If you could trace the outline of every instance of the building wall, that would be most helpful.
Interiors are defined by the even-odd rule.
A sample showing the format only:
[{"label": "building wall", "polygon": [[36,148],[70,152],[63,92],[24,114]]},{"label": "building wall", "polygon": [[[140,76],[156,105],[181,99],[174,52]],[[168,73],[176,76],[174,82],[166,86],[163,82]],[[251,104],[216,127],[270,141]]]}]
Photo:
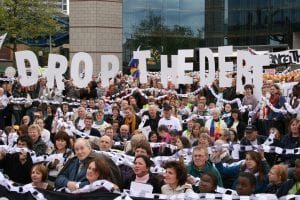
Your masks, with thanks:
[{"label": "building wall", "polygon": [[119,58],[120,68],[122,67],[122,0],[70,0],[70,59],[76,52],[85,52],[90,54],[93,60],[93,67],[94,73],[100,72],[100,67],[101,55],[115,55]]},{"label": "building wall", "polygon": [[296,49],[300,49],[300,32],[294,32],[293,35],[293,48]]}]

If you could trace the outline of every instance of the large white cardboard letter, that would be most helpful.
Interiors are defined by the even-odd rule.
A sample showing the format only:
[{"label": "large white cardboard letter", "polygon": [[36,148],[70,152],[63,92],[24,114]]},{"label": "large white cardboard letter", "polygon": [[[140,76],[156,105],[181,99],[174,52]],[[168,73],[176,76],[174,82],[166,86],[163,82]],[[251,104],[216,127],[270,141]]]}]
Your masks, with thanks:
[{"label": "large white cardboard letter", "polygon": [[188,50],[178,50],[178,57],[177,72],[178,76],[177,83],[180,84],[192,84],[193,82],[193,78],[189,76],[185,76],[185,71],[193,71],[193,63],[191,62],[187,63],[185,59],[188,57],[192,58],[193,56],[194,58],[194,50],[190,49]]},{"label": "large white cardboard letter", "polygon": [[[269,58],[268,55],[252,55],[250,52],[246,51],[237,51],[237,83],[236,92],[243,93],[244,89],[244,85],[248,84],[250,84],[254,86],[254,92],[253,90],[254,95],[258,98],[260,98],[261,94],[261,89],[263,81],[263,66],[266,66],[270,64]],[[245,81],[243,85],[242,78],[243,76]]]},{"label": "large white cardboard letter", "polygon": [[177,80],[178,74],[177,68],[178,60],[178,56],[176,55],[171,55],[171,67],[168,67],[168,59],[167,55],[161,55],[161,83],[162,83],[164,88],[167,88],[168,84],[169,80],[170,81],[174,84],[176,88],[178,88],[178,84]]},{"label": "large white cardboard letter", "polygon": [[222,87],[231,87],[232,85],[232,78],[229,78],[225,75],[229,72],[232,72],[233,70],[233,63],[231,62],[226,62],[225,58],[227,57],[225,56],[229,56],[233,54],[233,47],[231,46],[224,46],[222,47],[218,47],[219,59],[219,86]]},{"label": "large white cardboard letter", "polygon": [[[67,68],[68,62],[65,56],[60,55],[56,54],[49,54],[48,63],[48,70],[46,71],[47,83],[47,87],[49,88],[53,88],[54,84],[54,80],[56,80],[56,84],[58,89],[60,90],[64,90],[64,86],[63,77],[62,75],[66,72]],[[58,63],[59,67],[56,67]]]},{"label": "large white cardboard letter", "polygon": [[[38,61],[36,55],[31,51],[20,51],[15,53],[16,58],[16,62],[19,76],[20,76],[20,84],[23,86],[30,86],[36,84],[36,83],[38,80],[38,76],[39,72],[38,67]],[[29,63],[27,64],[31,67],[26,68],[25,60]],[[27,75],[27,71],[28,69],[30,73],[31,71],[31,75]]]},{"label": "large white cardboard letter", "polygon": [[140,74],[139,77],[140,83],[143,84],[147,83],[147,75],[148,75],[147,71],[147,67],[146,60],[147,58],[151,58],[151,54],[150,50],[147,50],[143,51],[134,51],[133,53],[133,57],[134,59],[138,59],[139,61],[138,69]]},{"label": "large white cardboard letter", "polygon": [[[73,84],[79,88],[85,88],[92,79],[93,69],[93,62],[91,56],[88,54],[83,52],[79,52],[74,55],[72,59],[70,73],[71,77],[73,80]],[[80,72],[80,63],[83,62],[84,64],[84,71],[82,72],[84,75],[85,76],[81,77]]]},{"label": "large white cardboard letter", "polygon": [[110,79],[115,77],[118,73],[119,69],[119,60],[117,56],[113,55],[102,55],[101,58],[101,82],[104,88],[109,86],[109,81]]},{"label": "large white cardboard letter", "polygon": [[[200,86],[211,85],[215,79],[215,63],[212,50],[208,48],[200,48],[199,51],[199,62],[200,80]],[[208,73],[205,72],[206,61],[206,57],[208,61]]]}]

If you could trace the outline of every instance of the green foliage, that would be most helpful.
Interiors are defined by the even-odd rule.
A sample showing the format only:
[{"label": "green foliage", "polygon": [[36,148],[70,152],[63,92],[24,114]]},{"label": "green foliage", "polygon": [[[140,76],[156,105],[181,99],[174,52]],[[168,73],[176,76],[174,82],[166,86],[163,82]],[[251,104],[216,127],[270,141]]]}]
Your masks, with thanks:
[{"label": "green foliage", "polygon": [[0,0],[1,7],[0,8],[0,32],[7,32],[10,37],[17,39],[21,38],[25,39],[28,38],[32,38],[40,36],[47,36],[56,32],[60,30],[60,25],[52,18],[59,12],[55,6],[55,0]]},{"label": "green foliage", "polygon": [[[137,46],[141,45],[143,49],[153,49],[161,54],[168,54],[166,55],[177,54],[178,49],[190,48],[194,48],[199,47],[203,39],[200,35],[201,31],[194,33],[190,26],[185,26],[175,25],[172,27],[168,27],[170,26],[165,25],[164,18],[156,15],[151,11],[148,16],[144,19],[137,25],[133,27],[134,32],[133,33],[133,39],[136,45]],[[154,59],[157,61],[159,59]]]}]

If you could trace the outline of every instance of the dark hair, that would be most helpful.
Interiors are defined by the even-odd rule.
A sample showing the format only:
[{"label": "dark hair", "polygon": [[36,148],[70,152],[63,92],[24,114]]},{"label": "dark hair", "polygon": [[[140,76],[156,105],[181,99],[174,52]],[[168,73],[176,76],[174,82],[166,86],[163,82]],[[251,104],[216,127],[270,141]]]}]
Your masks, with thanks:
[{"label": "dark hair", "polygon": [[[261,159],[261,155],[257,152],[253,151],[248,151],[247,153],[246,151],[246,155],[248,155],[255,161],[256,165],[256,169],[259,175],[258,176],[260,180],[263,180],[265,178],[264,175],[263,171],[263,167]],[[241,167],[240,171],[243,172],[246,170],[246,164],[243,164]]]},{"label": "dark hair", "polygon": [[70,148],[70,136],[64,131],[59,131],[59,132],[55,134],[55,141],[61,139],[65,141],[66,141],[66,148]]},{"label": "dark hair", "polygon": [[33,143],[31,138],[27,135],[22,135],[18,137],[17,142],[18,144],[19,141],[24,142],[26,142],[28,148],[31,149],[32,149],[32,147]]},{"label": "dark hair", "polygon": [[252,94],[253,94],[253,85],[247,84],[244,86],[244,90],[249,89],[250,89]]},{"label": "dark hair", "polygon": [[48,105],[47,108],[50,107],[51,109],[51,114],[54,115],[56,114],[56,107],[53,105]]},{"label": "dark hair", "polygon": [[191,144],[188,138],[184,137],[185,136],[181,136],[177,138],[182,142],[183,148],[191,148]]},{"label": "dark hair", "polygon": [[116,105],[112,107],[112,111],[115,110],[119,111],[118,112],[119,114],[120,110],[119,106],[116,106]]},{"label": "dark hair", "polygon": [[256,180],[255,175],[249,172],[240,172],[238,176],[239,177],[247,178],[249,181],[252,187],[253,185],[255,188],[256,184]]},{"label": "dark hair", "polygon": [[166,125],[160,125],[158,128],[157,132],[163,131],[168,132],[169,132],[169,131]]},{"label": "dark hair", "polygon": [[150,131],[148,136],[148,140],[150,143],[150,139],[153,135],[157,135],[158,136],[157,132],[153,131]]},{"label": "dark hair", "polygon": [[240,109],[234,108],[231,110],[231,115],[234,113],[238,114],[238,120],[241,121],[242,120],[242,116],[240,111],[238,110]]},{"label": "dark hair", "polygon": [[176,174],[176,178],[178,181],[178,185],[180,186],[185,184],[187,180],[187,171],[183,163],[179,161],[169,161],[165,164],[164,168],[166,169],[170,168],[175,170]]},{"label": "dark hair", "polygon": [[138,159],[136,158],[142,158],[144,161],[146,165],[147,169],[151,170],[150,169],[151,165],[151,161],[149,157],[144,155],[139,155],[135,157],[134,162]]},{"label": "dark hair", "polygon": [[[212,178],[214,188],[217,188],[218,180],[217,176],[210,171],[206,171],[208,172],[203,173],[200,178],[202,178],[202,176],[207,175],[210,177],[211,177],[211,180]],[[200,180],[201,182],[201,179]]]},{"label": "dark hair", "polygon": [[140,148],[146,150],[147,154],[147,155],[151,157],[152,155],[152,149],[149,142],[146,140],[142,140],[138,142],[135,148],[135,149]]},{"label": "dark hair", "polygon": [[237,133],[235,129],[234,128],[230,128],[229,130],[228,128],[229,134],[231,131],[234,135],[234,142],[237,142],[238,140]]},{"label": "dark hair", "polygon": [[89,161],[88,165],[88,167],[90,163],[95,162],[95,170],[99,175],[98,180],[103,179],[107,180],[111,182],[112,182],[111,172],[109,162],[108,164],[107,160],[102,157],[95,157],[95,158]]},{"label": "dark hair", "polygon": [[13,131],[15,129],[11,126],[6,126],[4,129],[4,131],[6,134],[7,135]]}]

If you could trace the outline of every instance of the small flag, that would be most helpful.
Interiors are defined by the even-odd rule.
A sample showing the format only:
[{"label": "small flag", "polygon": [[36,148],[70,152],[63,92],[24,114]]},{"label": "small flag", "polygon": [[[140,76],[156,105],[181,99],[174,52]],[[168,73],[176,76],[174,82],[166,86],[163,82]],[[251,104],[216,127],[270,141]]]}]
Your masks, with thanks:
[{"label": "small flag", "polygon": [[132,77],[136,79],[139,78],[139,69],[138,71],[139,60],[137,59],[132,58],[130,61],[128,66],[130,67],[130,73]]},{"label": "small flag", "polygon": [[249,47],[248,48],[247,50],[253,55],[257,55],[258,53],[253,49]]},{"label": "small flag", "polygon": [[0,36],[0,50],[2,46],[6,37],[7,33],[3,34],[5,35]]}]

